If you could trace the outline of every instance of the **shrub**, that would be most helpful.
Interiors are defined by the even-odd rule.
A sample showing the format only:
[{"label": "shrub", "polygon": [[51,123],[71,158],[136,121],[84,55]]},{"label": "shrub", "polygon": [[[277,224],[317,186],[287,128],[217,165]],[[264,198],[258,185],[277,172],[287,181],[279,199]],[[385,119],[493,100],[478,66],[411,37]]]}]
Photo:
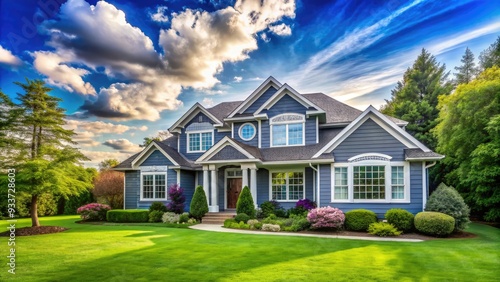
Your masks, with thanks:
[{"label": "shrub", "polygon": [[149,208],[149,212],[156,211],[161,211],[162,213],[167,212],[167,207],[161,202],[157,201],[152,203],[151,204]]},{"label": "shrub", "polygon": [[236,207],[236,213],[238,214],[243,213],[247,214],[250,218],[255,218],[255,208],[253,199],[250,190],[247,186],[245,186],[239,196]]},{"label": "shrub", "polygon": [[261,224],[258,220],[254,219],[251,219],[247,221],[247,223],[250,227],[250,229],[260,229],[258,228],[256,227],[260,225],[261,228]]},{"label": "shrub", "polygon": [[278,217],[283,218],[287,217],[287,213],[285,209],[281,208],[280,209],[276,209],[275,211],[275,215]]},{"label": "shrub", "polygon": [[75,195],[71,196],[67,199],[62,198],[64,201],[64,208],[63,213],[68,215],[72,215],[77,214],[77,211],[78,207],[94,202],[94,198],[91,190],[84,190],[84,191],[79,194],[80,195]]},{"label": "shrub", "polygon": [[346,212],[345,217],[345,225],[348,230],[357,231],[367,231],[370,224],[377,222],[377,217],[375,213],[371,211],[363,209],[357,209]]},{"label": "shrub", "polygon": [[233,219],[226,219],[224,222],[223,226],[226,228],[230,228],[231,224],[231,223],[235,223],[237,222]]},{"label": "shrub", "polygon": [[190,215],[196,219],[201,221],[202,217],[208,212],[208,204],[206,196],[202,186],[197,186],[194,193],[190,206]]},{"label": "shrub", "polygon": [[379,236],[383,237],[390,236],[397,236],[401,235],[402,232],[397,230],[397,228],[393,225],[389,223],[385,222],[376,222],[371,224],[370,224],[368,229],[368,233]]},{"label": "shrub", "polygon": [[345,216],[343,212],[339,209],[328,206],[328,207],[317,208],[310,210],[307,216],[307,220],[311,223],[311,227],[315,229],[324,228],[340,228],[344,225]]},{"label": "shrub", "polygon": [[282,209],[279,203],[280,202],[278,202],[274,200],[270,200],[272,201],[267,201],[263,202],[260,206],[262,214],[262,218],[265,218],[272,214],[276,214],[276,210]]},{"label": "shrub", "polygon": [[234,219],[235,219],[236,222],[241,222],[241,221],[245,223],[247,223],[247,222],[250,218],[247,214],[243,213],[239,213],[241,214],[237,214]]},{"label": "shrub", "polygon": [[441,183],[436,190],[432,193],[427,202],[425,209],[425,211],[429,211],[440,212],[452,216],[455,220],[455,224],[454,231],[464,230],[470,222],[469,217],[470,213],[470,209],[464,201],[462,197],[453,187],[445,185],[444,183]]},{"label": "shrub", "polygon": [[124,198],[123,190],[124,184],[124,173],[116,171],[109,170],[105,170],[100,173],[94,180],[94,188],[92,192],[98,201],[103,201],[107,204],[114,209],[119,209],[123,208]]},{"label": "shrub", "polygon": [[296,208],[303,208],[305,210],[309,210],[313,209],[317,207],[315,202],[310,200],[306,198],[299,200],[296,204]]},{"label": "shrub", "polygon": [[165,223],[178,223],[180,219],[180,215],[173,212],[167,212],[163,214],[162,218],[162,222]]},{"label": "shrub", "polygon": [[298,215],[303,215],[307,216],[308,212],[308,210],[307,210],[302,207],[293,207],[295,208],[291,208],[287,211],[288,217]]},{"label": "shrub", "polygon": [[446,236],[452,233],[454,229],[455,225],[455,219],[447,214],[436,212],[419,212],[415,217],[414,223],[417,230],[422,233],[434,236],[441,237]]},{"label": "shrub", "polygon": [[186,223],[188,222],[190,218],[189,217],[189,213],[182,213],[179,217],[179,223]]},{"label": "shrub", "polygon": [[403,232],[409,232],[413,230],[414,224],[414,215],[411,213],[403,209],[391,209],[386,212],[385,217],[388,223],[392,224],[394,227]]},{"label": "shrub", "polygon": [[149,213],[149,222],[162,222],[162,217],[164,213],[164,212],[158,210],[154,210]]},{"label": "shrub", "polygon": [[279,225],[269,224],[263,224],[261,228],[263,231],[267,231],[278,232],[281,230]]},{"label": "shrub", "polygon": [[77,213],[81,216],[82,220],[91,221],[105,221],[106,219],[106,215],[109,210],[111,210],[111,207],[107,205],[96,203],[91,203],[86,205],[85,205],[77,209]]},{"label": "shrub", "polygon": [[106,215],[107,221],[112,222],[122,223],[131,222],[148,222],[149,218],[149,211],[147,210],[140,210],[136,209],[138,210],[109,210]]},{"label": "shrub", "polygon": [[185,199],[183,188],[182,188],[177,184],[171,184],[168,190],[168,194],[170,201],[167,205],[167,207],[168,211],[177,213],[178,214],[182,214],[184,211],[185,202],[186,198]]},{"label": "shrub", "polygon": [[197,220],[194,218],[188,218],[190,219],[186,222],[189,224],[193,224],[197,223]]}]

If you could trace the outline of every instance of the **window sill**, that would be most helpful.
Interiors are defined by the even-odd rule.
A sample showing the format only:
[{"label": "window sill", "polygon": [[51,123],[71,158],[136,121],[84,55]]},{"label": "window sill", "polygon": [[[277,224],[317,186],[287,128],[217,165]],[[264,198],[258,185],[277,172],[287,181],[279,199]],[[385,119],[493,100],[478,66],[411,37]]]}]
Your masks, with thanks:
[{"label": "window sill", "polygon": [[168,199],[166,198],[140,198],[139,202],[140,201],[148,202],[155,201],[168,201]]},{"label": "window sill", "polygon": [[406,204],[411,203],[410,200],[333,200],[329,203],[348,203],[357,204],[361,203],[378,204],[394,204],[401,203]]},{"label": "window sill", "polygon": [[292,147],[305,146],[305,144],[295,144],[293,145],[270,145],[271,148],[288,147]]}]

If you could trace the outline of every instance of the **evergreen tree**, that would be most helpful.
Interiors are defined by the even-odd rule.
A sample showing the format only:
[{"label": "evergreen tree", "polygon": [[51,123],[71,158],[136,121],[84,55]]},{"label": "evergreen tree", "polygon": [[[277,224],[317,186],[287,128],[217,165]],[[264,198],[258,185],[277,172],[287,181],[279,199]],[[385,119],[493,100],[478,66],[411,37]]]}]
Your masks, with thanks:
[{"label": "evergreen tree", "polygon": [[201,220],[205,214],[209,211],[207,198],[204,191],[202,185],[201,187],[200,185],[196,187],[193,197],[190,204],[190,215],[198,220],[202,221]]},{"label": "evergreen tree", "polygon": [[474,55],[470,49],[466,48],[465,54],[462,57],[461,62],[464,63],[460,66],[454,68],[459,72],[455,73],[456,79],[456,84],[465,84],[470,82],[474,78],[477,71],[474,60]]},{"label": "evergreen tree", "polygon": [[237,202],[236,209],[237,214],[243,213],[247,214],[250,218],[255,218],[255,212],[256,214],[253,198],[249,189],[246,185],[242,190],[240,194]]},{"label": "evergreen tree", "polygon": [[406,130],[420,141],[433,150],[436,146],[436,137],[430,132],[436,125],[439,112],[437,108],[439,95],[448,95],[451,91],[452,87],[451,83],[446,80],[448,75],[445,71],[445,66],[436,62],[435,58],[423,48],[421,53],[417,58],[412,67],[407,69],[405,73],[402,81],[399,81],[396,87],[392,92],[392,98],[380,110],[385,114],[408,121],[410,123],[406,126]]},{"label": "evergreen tree", "polygon": [[500,67],[500,35],[495,42],[490,45],[487,49],[482,52],[481,53],[479,57],[481,71],[483,71],[494,66],[496,66]]},{"label": "evergreen tree", "polygon": [[39,226],[37,206],[39,196],[47,193],[61,195],[65,197],[77,194],[86,190],[91,187],[88,174],[77,162],[88,159],[71,145],[76,144],[71,140],[75,133],[71,130],[67,130],[62,127],[65,123],[64,110],[57,105],[62,100],[47,94],[52,89],[44,85],[43,81],[26,79],[26,83],[15,82],[25,91],[16,98],[22,103],[18,105],[22,112],[19,118],[19,127],[16,133],[20,136],[20,146],[17,157],[17,172],[16,187],[31,196],[30,210],[32,221],[32,226]]}]

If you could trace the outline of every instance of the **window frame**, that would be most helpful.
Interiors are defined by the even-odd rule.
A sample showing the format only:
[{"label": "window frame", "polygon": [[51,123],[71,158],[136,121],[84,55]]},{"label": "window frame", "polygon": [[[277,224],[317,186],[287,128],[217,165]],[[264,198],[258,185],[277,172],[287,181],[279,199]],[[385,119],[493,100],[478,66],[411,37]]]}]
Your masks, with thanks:
[{"label": "window frame", "polygon": [[[274,201],[281,202],[297,202],[302,199],[306,199],[306,180],[305,169],[289,169],[285,170],[270,170],[269,173],[269,200],[273,200],[272,195],[272,190],[273,186],[272,181],[273,177],[272,176],[273,173],[285,173],[286,175],[286,199],[284,200],[276,200]],[[289,188],[288,173],[302,173],[302,184],[303,188],[302,189],[303,198],[295,200],[290,200],[289,195],[290,190]]]},{"label": "window frame", "polygon": [[[285,113],[272,117],[269,122],[270,126],[269,130],[270,138],[270,147],[284,147],[301,146],[305,146],[305,140],[306,120],[304,115],[295,113]],[[294,124],[300,124],[302,127],[302,136],[300,144],[290,144],[289,139],[289,126]],[[285,125],[285,145],[273,145],[273,127],[277,125]],[[299,120],[293,120],[277,121],[273,120],[283,116],[296,116],[302,118]]]},{"label": "window frame", "polygon": [[[250,122],[246,122],[248,123],[243,123],[243,124],[239,126],[238,133],[239,137],[244,141],[250,141],[254,139],[257,133],[257,130],[254,124]],[[252,136],[248,138],[244,138],[242,134],[242,131],[243,127],[248,126],[246,125],[251,125],[249,126],[253,127],[254,132]]]},{"label": "window frame", "polygon": [[[366,160],[348,163],[333,163],[331,166],[331,203],[410,203],[410,189],[411,185],[410,180],[410,167],[409,162],[400,161]],[[354,199],[354,166],[384,166],[385,184],[385,198],[381,199]],[[348,199],[335,199],[335,168],[339,168],[342,167],[347,167],[348,193]],[[392,199],[392,167],[403,167],[404,177],[403,175],[404,199]]]},{"label": "window frame", "polygon": [[[205,152],[209,149],[214,145],[214,130],[212,129],[210,130],[204,130],[190,131],[186,132],[186,152],[189,153],[198,153]],[[199,135],[199,142],[200,150],[190,150],[190,139],[192,135]],[[203,140],[202,138],[202,134],[205,133],[211,133],[211,143],[210,147],[205,150],[202,149]]]},{"label": "window frame", "polygon": [[[143,201],[150,201],[161,200],[165,201],[168,200],[168,189],[167,172],[164,172],[153,171],[149,172],[141,172],[140,175],[140,200]],[[153,198],[144,198],[144,189],[143,176],[145,176],[146,175],[153,175]],[[165,179],[165,198],[155,198],[156,186],[156,176],[159,175],[164,175]]]}]

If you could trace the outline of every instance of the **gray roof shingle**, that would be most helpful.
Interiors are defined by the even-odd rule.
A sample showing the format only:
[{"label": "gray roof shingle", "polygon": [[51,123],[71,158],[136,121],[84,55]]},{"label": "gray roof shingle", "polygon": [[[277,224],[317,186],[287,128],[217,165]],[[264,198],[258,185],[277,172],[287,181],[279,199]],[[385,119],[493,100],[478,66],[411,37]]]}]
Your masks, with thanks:
[{"label": "gray roof shingle", "polygon": [[419,149],[405,149],[405,155],[406,159],[420,159],[424,160],[428,159],[433,160],[445,158],[443,157],[445,156],[431,151],[429,152],[425,152],[421,149],[417,148]]}]

